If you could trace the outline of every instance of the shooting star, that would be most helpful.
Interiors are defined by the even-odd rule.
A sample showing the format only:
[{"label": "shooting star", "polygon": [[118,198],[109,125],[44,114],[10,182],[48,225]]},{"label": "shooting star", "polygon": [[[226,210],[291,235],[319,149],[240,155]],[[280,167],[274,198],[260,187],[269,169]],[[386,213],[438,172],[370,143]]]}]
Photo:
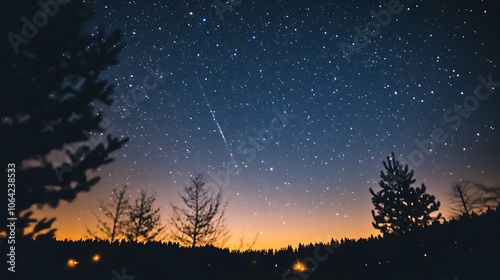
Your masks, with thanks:
[{"label": "shooting star", "polygon": [[196,79],[200,88],[206,104],[212,116],[212,118],[214,122],[217,127],[220,134],[226,147],[226,148],[230,155],[230,158],[235,162],[233,154],[229,146],[225,136],[221,127],[215,116],[215,111],[213,110],[211,105],[206,95],[203,87],[198,77],[196,75]]}]

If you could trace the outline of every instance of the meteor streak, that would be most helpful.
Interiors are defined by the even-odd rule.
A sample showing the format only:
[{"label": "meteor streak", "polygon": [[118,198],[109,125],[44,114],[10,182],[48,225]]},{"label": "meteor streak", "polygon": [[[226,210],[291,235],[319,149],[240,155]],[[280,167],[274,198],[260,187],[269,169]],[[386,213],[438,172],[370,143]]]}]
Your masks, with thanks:
[{"label": "meteor streak", "polygon": [[229,146],[225,136],[221,127],[215,116],[215,111],[213,110],[211,105],[206,95],[203,87],[198,77],[196,77],[196,79],[200,88],[206,104],[212,116],[212,118],[217,127],[220,134],[222,138],[227,150],[229,153],[232,160],[235,161],[233,155],[233,154]]}]

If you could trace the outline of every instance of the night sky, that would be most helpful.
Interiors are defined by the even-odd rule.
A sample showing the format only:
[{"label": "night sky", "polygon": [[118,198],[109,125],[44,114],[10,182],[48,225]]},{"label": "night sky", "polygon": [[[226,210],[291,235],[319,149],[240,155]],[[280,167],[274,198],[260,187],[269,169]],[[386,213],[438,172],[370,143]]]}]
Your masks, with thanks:
[{"label": "night sky", "polygon": [[[226,218],[233,237],[227,245],[235,248],[243,235],[248,242],[261,231],[256,248],[274,248],[346,237],[357,238],[379,233],[372,226],[370,188],[377,189],[382,162],[391,152],[414,168],[417,184],[426,183],[428,193],[435,195],[442,204],[440,212],[448,216],[448,198],[452,183],[462,180],[473,180],[489,185],[498,185],[500,177],[500,116],[498,90],[500,86],[499,58],[500,4],[493,1],[401,1],[401,6],[391,6],[393,12],[379,30],[374,29],[369,42],[355,39],[360,37],[358,31],[374,20],[371,11],[388,10],[387,1],[227,1],[235,6],[220,17],[210,1],[127,1],[87,1],[88,6],[96,10],[96,15],[87,27],[89,32],[95,32],[100,24],[110,31],[117,28],[122,31],[127,47],[120,55],[120,64],[109,69],[103,77],[114,83],[117,100],[114,107],[101,108],[111,122],[113,135],[131,138],[130,143],[116,153],[116,161],[100,169],[101,182],[89,193],[81,194],[72,204],[64,203],[55,210],[44,210],[43,215],[56,215],[57,238],[79,238],[85,236],[85,228],[97,224],[93,213],[98,213],[98,199],[107,199],[113,189],[129,184],[132,196],[141,188],[157,193],[157,202],[166,223],[171,212],[169,202],[179,203],[178,194],[191,175],[202,173],[210,184],[222,173],[229,181],[222,185],[225,198],[230,200]],[[432,151],[419,151],[419,142],[428,142],[439,132]],[[227,175],[227,164],[239,170],[238,175]]]}]

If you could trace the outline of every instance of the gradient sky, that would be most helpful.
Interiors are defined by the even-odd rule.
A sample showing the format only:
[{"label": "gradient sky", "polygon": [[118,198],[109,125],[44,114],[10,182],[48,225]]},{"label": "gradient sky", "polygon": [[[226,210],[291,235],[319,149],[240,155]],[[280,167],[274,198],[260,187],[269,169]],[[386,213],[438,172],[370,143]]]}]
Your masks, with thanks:
[{"label": "gradient sky", "polygon": [[[230,11],[226,11],[221,19],[210,1],[127,1],[87,1],[97,14],[87,27],[90,33],[100,24],[108,30],[118,28],[123,32],[127,47],[120,55],[120,64],[109,69],[103,77],[114,83],[118,100],[115,108],[103,108],[105,117],[111,121],[114,136],[131,137],[130,143],[116,153],[116,161],[100,169],[101,182],[89,193],[81,194],[72,204],[64,203],[55,210],[45,209],[41,215],[56,215],[57,238],[79,238],[85,236],[85,227],[95,225],[99,199],[107,199],[113,188],[129,184],[133,197],[140,188],[157,193],[157,206],[162,208],[165,223],[170,213],[169,202],[179,203],[178,194],[191,174],[203,173],[210,182],[213,174],[224,173],[232,156],[241,170],[238,175],[228,175],[229,183],[223,186],[225,198],[231,201],[226,215],[233,236],[227,246],[236,247],[242,235],[248,243],[261,231],[256,248],[273,248],[345,237],[357,238],[379,233],[372,227],[370,187],[377,190],[382,161],[392,152],[406,160],[420,148],[416,142],[429,139],[435,129],[441,129],[447,140],[436,144],[432,153],[421,158],[422,164],[414,165],[417,184],[426,183],[429,192],[442,202],[440,212],[446,215],[449,211],[448,196],[452,183],[462,180],[473,180],[490,185],[498,184],[500,177],[500,116],[498,90],[475,104],[473,98],[480,76],[500,82],[499,56],[500,5],[494,1],[401,1],[401,9],[364,48],[346,58],[339,45],[353,45],[357,26],[362,30],[373,18],[370,11],[386,10],[388,1],[261,1],[243,0]],[[254,155],[241,153],[243,148],[253,148],[249,141],[259,138],[276,115],[285,111],[290,115],[287,125],[264,142]],[[157,79],[149,78],[145,99],[128,106],[125,102],[152,72]],[[454,104],[463,106],[465,99],[472,108],[463,118],[454,108]],[[484,85],[479,93],[490,93]]]}]

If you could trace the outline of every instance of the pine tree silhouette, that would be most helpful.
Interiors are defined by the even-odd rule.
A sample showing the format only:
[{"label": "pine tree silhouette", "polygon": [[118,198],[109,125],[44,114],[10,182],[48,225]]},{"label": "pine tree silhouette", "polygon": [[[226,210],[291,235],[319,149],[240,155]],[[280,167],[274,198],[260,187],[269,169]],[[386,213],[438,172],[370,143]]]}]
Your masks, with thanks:
[{"label": "pine tree silhouette", "polygon": [[[82,1],[32,1],[23,0],[9,2],[9,10],[5,13],[2,34],[8,34],[8,40],[3,40],[1,67],[4,71],[0,84],[4,96],[0,104],[0,166],[3,179],[10,167],[15,167],[15,209],[9,213],[2,211],[1,218],[5,221],[6,215],[18,218],[16,225],[17,236],[34,237],[43,233],[50,238],[56,229],[50,229],[55,218],[38,220],[32,218],[32,205],[57,207],[61,200],[72,202],[78,193],[88,191],[99,181],[99,177],[89,176],[88,172],[114,160],[109,155],[123,146],[128,139],[113,138],[109,133],[113,129],[111,122],[95,111],[97,101],[111,106],[113,87],[107,81],[100,79],[100,73],[118,62],[117,55],[124,48],[119,31],[107,36],[102,29],[84,31],[85,22],[92,16],[84,7]],[[32,232],[27,233],[26,228],[36,222]],[[57,156],[57,152],[66,151],[67,157]],[[7,232],[3,222],[0,232]]]},{"label": "pine tree silhouette", "polygon": [[408,165],[403,166],[397,161],[392,152],[391,157],[387,157],[387,162],[383,162],[386,171],[381,171],[379,185],[382,189],[376,193],[370,188],[370,192],[372,195],[372,202],[375,207],[372,211],[372,215],[374,219],[373,226],[384,234],[400,234],[412,231],[417,228],[429,225],[441,218],[441,213],[434,217],[430,217],[431,213],[438,210],[440,206],[440,201],[435,201],[435,197],[426,193],[426,187],[423,183],[420,188],[415,188],[411,186],[416,181],[413,178],[413,170],[408,171]]}]

